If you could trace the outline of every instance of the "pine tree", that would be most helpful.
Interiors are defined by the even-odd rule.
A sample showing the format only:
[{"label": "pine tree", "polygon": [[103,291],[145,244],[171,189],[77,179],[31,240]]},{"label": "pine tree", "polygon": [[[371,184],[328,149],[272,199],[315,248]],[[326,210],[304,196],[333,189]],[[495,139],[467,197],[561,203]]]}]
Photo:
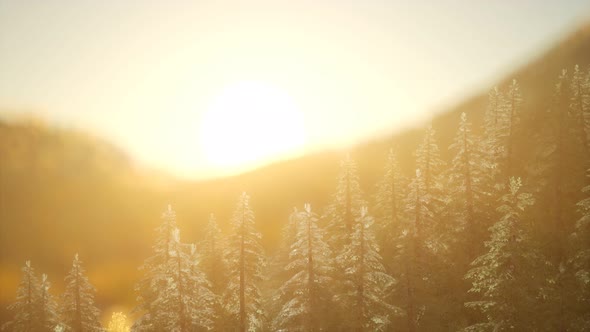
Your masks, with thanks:
[{"label": "pine tree", "polygon": [[3,325],[2,329],[18,332],[28,332],[37,331],[41,326],[40,321],[39,304],[38,306],[40,295],[40,285],[32,267],[30,261],[26,261],[25,265],[22,269],[22,277],[19,285],[17,291],[16,301],[7,308],[15,313],[13,320]]},{"label": "pine tree", "polygon": [[22,269],[23,277],[17,291],[17,301],[8,307],[15,312],[14,320],[7,323],[3,326],[3,329],[14,331],[53,331],[55,326],[59,323],[57,311],[56,303],[53,297],[49,292],[50,284],[47,278],[47,275],[43,274],[40,282],[35,275],[34,270],[31,266],[30,261],[27,261]]},{"label": "pine tree", "polygon": [[551,260],[555,262],[562,262],[566,260],[567,237],[573,230],[573,224],[575,210],[574,206],[579,198],[579,183],[585,180],[585,170],[580,160],[584,153],[583,148],[578,140],[579,136],[577,132],[577,121],[569,111],[571,98],[571,89],[568,89],[568,72],[564,69],[559,76],[555,86],[553,98],[550,110],[546,114],[544,130],[536,138],[539,161],[534,180],[537,190],[541,195],[540,200],[543,205],[549,207],[540,214],[544,215],[549,212],[553,221],[549,226],[547,230],[552,241],[556,245],[551,248]]},{"label": "pine tree", "polygon": [[421,243],[421,247],[426,248],[427,244],[431,241],[428,230],[431,226],[433,222],[433,214],[429,207],[429,205],[431,198],[426,188],[425,179],[421,170],[422,169],[418,169],[415,176],[410,183],[408,194],[404,201],[406,217],[409,224],[405,229],[410,229],[416,240]]},{"label": "pine tree", "polygon": [[590,142],[588,138],[590,126],[590,120],[589,116],[590,110],[590,89],[588,86],[588,78],[583,76],[585,75],[578,65],[576,65],[572,74],[570,86],[571,94],[571,101],[570,108],[572,115],[576,120],[578,127],[579,142],[585,149],[586,155],[590,155]]},{"label": "pine tree", "polygon": [[112,315],[110,320],[108,324],[107,332],[128,332],[131,330],[130,329],[127,322],[127,316],[121,312],[114,312]]},{"label": "pine tree", "polygon": [[260,330],[263,324],[264,313],[262,307],[262,298],[259,286],[263,279],[262,269],[265,264],[264,253],[260,242],[261,236],[254,227],[255,220],[253,211],[250,207],[250,197],[244,192],[239,198],[237,206],[232,218],[232,232],[230,236],[226,254],[229,274],[228,286],[224,295],[224,302],[226,311],[236,322],[237,330],[242,332]]},{"label": "pine tree", "polygon": [[348,154],[341,162],[337,182],[336,192],[333,196],[331,204],[328,206],[326,215],[329,225],[329,229],[332,236],[330,240],[332,246],[338,248],[347,243],[354,229],[354,223],[357,218],[361,207],[365,205],[357,171],[357,165]]},{"label": "pine tree", "polygon": [[160,331],[165,330],[166,322],[157,321],[157,313],[163,310],[157,306],[159,297],[167,287],[169,281],[165,278],[166,270],[169,261],[174,232],[177,228],[176,219],[176,214],[169,204],[167,210],[163,212],[161,218],[162,222],[156,229],[157,236],[153,248],[154,254],[145,261],[140,270],[144,271],[144,276],[136,286],[138,306],[133,310],[140,313],[139,317],[134,323],[132,327],[132,331]]},{"label": "pine tree", "polygon": [[488,94],[488,105],[484,116],[483,131],[483,137],[475,147],[481,154],[480,158],[476,159],[478,165],[477,166],[481,171],[481,182],[480,189],[487,197],[479,208],[485,215],[485,220],[495,220],[495,206],[493,206],[503,193],[505,187],[504,178],[502,174],[505,170],[505,157],[506,151],[505,142],[506,114],[507,106],[506,97],[502,91],[495,86]]},{"label": "pine tree", "polygon": [[[448,238],[449,232],[448,228],[451,223],[449,221],[449,198],[448,193],[444,190],[449,186],[444,179],[446,163],[442,160],[436,137],[436,131],[430,126],[428,126],[422,142],[418,147],[415,153],[417,166],[420,171],[420,181],[424,186],[421,190],[420,194],[424,199],[424,207],[431,215],[431,219],[428,223],[421,219],[418,229],[419,237],[427,233],[429,238],[424,238],[430,248],[435,251],[446,250],[449,240]],[[413,188],[418,189],[415,185]]]},{"label": "pine tree", "polygon": [[403,211],[402,201],[404,196],[403,189],[406,184],[399,168],[397,157],[393,149],[389,149],[388,158],[385,167],[384,175],[377,185],[376,206],[381,223],[380,228],[384,229],[397,227]]},{"label": "pine tree", "polygon": [[506,105],[501,123],[504,125],[500,127],[500,137],[503,141],[505,148],[504,164],[505,170],[505,175],[511,176],[512,174],[515,163],[515,158],[514,149],[516,138],[516,133],[517,127],[520,121],[520,110],[522,103],[522,96],[520,91],[520,87],[516,79],[513,79],[506,93]]},{"label": "pine tree", "polygon": [[453,155],[450,168],[448,172],[448,186],[451,199],[450,206],[451,226],[446,237],[449,247],[444,256],[438,258],[444,262],[435,268],[437,288],[444,290],[434,297],[439,301],[433,305],[443,311],[439,316],[447,318],[441,324],[445,324],[450,329],[455,330],[461,326],[460,321],[464,319],[471,320],[471,313],[465,310],[463,303],[469,300],[467,292],[469,285],[462,277],[467,271],[472,260],[482,253],[485,236],[484,231],[489,227],[488,200],[493,195],[486,190],[493,190],[490,185],[491,179],[489,164],[484,163],[486,158],[480,150],[482,145],[471,129],[471,124],[463,112],[460,117],[458,129],[452,144],[449,148]]},{"label": "pine tree", "polygon": [[[586,108],[587,112],[590,112],[590,65],[587,70],[585,82],[585,92],[586,90],[585,98],[583,98],[583,103],[589,108]],[[590,129],[587,127],[590,127],[590,123],[586,122],[587,129]]]},{"label": "pine tree", "polygon": [[[335,262],[334,271],[335,276],[334,280],[333,289],[334,294],[345,292],[346,284],[345,278],[343,278],[344,272],[352,262],[336,260],[350,241],[352,235],[362,206],[366,205],[360,185],[356,162],[348,154],[346,157],[341,161],[337,181],[336,190],[332,197],[331,203],[329,204],[323,217],[327,221],[328,242],[332,250],[333,260]],[[345,303],[338,302],[332,309],[330,316],[330,321],[332,325],[329,329],[340,329],[352,324],[352,317],[346,312]]]},{"label": "pine tree", "polygon": [[185,332],[197,330],[208,330],[212,328],[215,318],[213,308],[215,300],[214,294],[210,290],[210,285],[204,274],[200,270],[198,266],[199,259],[194,245],[188,245],[180,242],[180,233],[177,228],[173,233],[168,260],[165,269],[166,286],[159,295],[155,303],[159,310],[156,314],[156,320],[165,324],[165,330]]},{"label": "pine tree", "polygon": [[[583,193],[587,196],[577,203],[580,217],[576,224],[573,236],[575,252],[572,261],[578,286],[576,290],[576,294],[567,299],[575,304],[573,311],[577,317],[571,321],[571,329],[574,331],[586,331],[590,329],[590,234],[590,185],[583,187]],[[587,175],[590,177],[590,168]]]},{"label": "pine tree", "polygon": [[297,241],[298,230],[300,221],[298,208],[294,208],[288,219],[286,224],[282,226],[281,235],[281,239],[278,250],[268,261],[268,269],[270,277],[266,288],[268,292],[265,297],[265,311],[269,317],[276,317],[271,323],[274,328],[278,328],[279,325],[283,325],[283,319],[277,318],[282,309],[284,302],[291,294],[281,292],[281,288],[293,277],[293,272],[284,268],[291,263],[291,247],[293,243]]},{"label": "pine tree", "polygon": [[539,293],[540,278],[538,267],[541,259],[531,243],[529,223],[524,214],[525,208],[533,204],[532,195],[521,192],[521,180],[517,178],[510,178],[508,192],[501,198],[501,206],[497,209],[502,218],[490,228],[491,238],[485,244],[488,252],[476,258],[472,264],[473,268],[464,277],[472,282],[471,292],[477,294],[481,299],[464,304],[469,308],[476,309],[485,316],[485,321],[467,327],[465,331],[500,331],[511,330],[516,331],[535,330],[536,324],[535,319],[538,308],[537,297]]},{"label": "pine tree", "polygon": [[554,101],[552,109],[555,121],[551,121],[554,125],[551,137],[553,142],[541,145],[546,146],[550,149],[547,154],[547,161],[546,166],[549,174],[543,174],[546,181],[552,185],[551,195],[553,218],[555,222],[555,226],[551,232],[556,237],[557,249],[556,251],[558,256],[557,260],[558,264],[564,260],[565,240],[566,234],[569,233],[565,224],[564,212],[567,202],[564,202],[564,195],[567,191],[567,187],[563,175],[566,167],[570,167],[571,157],[571,151],[567,148],[572,145],[568,140],[567,113],[567,104],[569,97],[569,92],[566,87],[567,81],[567,71],[563,70],[555,87],[554,97]]},{"label": "pine tree", "polygon": [[442,200],[441,194],[442,188],[441,178],[446,163],[441,158],[439,149],[436,138],[436,132],[431,125],[427,127],[422,143],[418,147],[415,154],[416,158],[417,168],[421,170],[425,188],[425,191],[435,199]]},{"label": "pine tree", "polygon": [[275,295],[276,301],[281,308],[272,323],[276,330],[285,329],[291,331],[319,331],[326,327],[321,318],[329,297],[329,284],[331,280],[332,266],[330,249],[325,240],[324,232],[318,225],[318,216],[311,211],[311,206],[306,204],[303,211],[295,211],[291,216],[290,220],[295,229],[295,233],[289,246],[290,250],[287,264],[284,268],[289,274],[288,280],[282,285]]},{"label": "pine tree", "polygon": [[356,331],[384,331],[391,322],[390,319],[393,315],[402,313],[400,309],[384,301],[384,295],[391,292],[396,280],[386,273],[373,232],[373,218],[369,215],[366,207],[362,207],[349,244],[338,258],[339,261],[352,262],[345,271],[348,282],[347,292],[336,297],[349,304],[348,313],[355,313],[352,328]]},{"label": "pine tree", "polygon": [[217,223],[215,216],[211,213],[205,232],[204,237],[199,246],[201,255],[201,268],[211,283],[211,290],[215,297],[214,313],[216,318],[213,330],[224,330],[224,315],[222,299],[222,295],[226,286],[227,280],[227,271],[223,253],[225,250],[225,243]]},{"label": "pine tree", "polygon": [[53,296],[49,291],[51,285],[46,274],[42,274],[41,279],[39,290],[39,295],[38,304],[40,323],[41,326],[38,331],[54,331],[55,326],[59,324],[59,316],[57,310],[57,304]]},{"label": "pine tree", "polygon": [[386,163],[384,175],[377,185],[377,189],[375,209],[376,213],[376,225],[379,236],[379,242],[383,248],[384,255],[389,256],[393,254],[396,245],[395,241],[391,241],[401,230],[401,219],[403,215],[403,208],[404,191],[407,185],[405,180],[400,171],[398,164],[397,157],[393,149],[390,149]]},{"label": "pine tree", "polygon": [[488,169],[492,172],[491,177],[495,180],[498,174],[502,160],[501,157],[504,153],[504,149],[501,138],[501,130],[503,122],[503,116],[506,105],[504,94],[495,86],[488,94],[488,103],[484,118],[484,137],[481,150],[486,152],[485,158],[481,158],[487,169]]},{"label": "pine tree", "polygon": [[215,323],[218,317],[215,308],[218,299],[211,290],[211,284],[208,280],[206,274],[204,274],[200,268],[200,264],[201,258],[196,249],[196,245],[192,244],[189,248],[190,252],[188,256],[188,273],[187,284],[190,291],[188,295],[186,295],[193,304],[190,308],[190,315],[192,322],[190,331],[198,330],[211,330],[215,327]]},{"label": "pine tree", "polygon": [[545,318],[545,325],[554,330],[565,330],[573,318],[571,314],[573,301],[566,300],[576,296],[575,272],[570,263],[571,248],[569,236],[574,231],[575,204],[579,198],[579,184],[583,179],[583,169],[579,160],[583,147],[579,144],[577,132],[577,123],[569,111],[571,101],[568,72],[562,69],[554,88],[554,92],[549,111],[544,114],[543,126],[535,138],[537,161],[532,173],[532,188],[535,192],[536,202],[544,209],[536,209],[532,211],[535,220],[546,220],[533,229],[531,237],[543,245],[542,252],[547,259],[547,281],[542,287],[544,306],[541,313]]},{"label": "pine tree", "polygon": [[482,169],[482,155],[479,150],[479,145],[471,130],[471,123],[468,121],[466,113],[462,113],[460,118],[459,127],[453,142],[449,148],[454,154],[449,174],[450,193],[453,198],[453,218],[459,225],[459,234],[455,233],[455,237],[461,234],[461,238],[465,238],[468,242],[463,249],[467,252],[472,254],[478,250],[477,246],[481,237],[479,231],[482,227],[476,223],[484,221],[480,209],[485,206],[483,200],[486,196],[484,185],[484,175],[485,169]]},{"label": "pine tree", "polygon": [[215,299],[206,276],[199,268],[199,258],[194,245],[185,244],[180,242],[180,232],[177,226],[175,212],[169,204],[167,209],[162,215],[162,223],[157,229],[157,236],[154,248],[154,255],[147,259],[142,267],[146,273],[137,288],[139,295],[138,299],[140,303],[136,309],[141,311],[142,315],[131,328],[135,331],[159,331],[163,330],[178,331],[192,331],[196,329],[211,329],[215,316],[213,309]]},{"label": "pine tree", "polygon": [[65,278],[66,286],[62,300],[61,315],[67,331],[79,332],[104,331],[100,322],[100,314],[99,310],[94,303],[95,288],[90,283],[77,253],[73,261],[72,268]]},{"label": "pine tree", "polygon": [[394,277],[401,282],[401,286],[394,297],[403,303],[406,313],[407,330],[411,332],[417,331],[427,306],[426,295],[430,283],[429,270],[429,257],[432,257],[429,244],[432,237],[429,232],[433,221],[433,215],[429,208],[430,196],[426,193],[426,188],[421,170],[416,170],[416,174],[410,183],[407,196],[404,200],[403,226],[396,240],[398,243],[397,254],[394,258],[395,265],[399,267],[398,271],[393,271]]}]

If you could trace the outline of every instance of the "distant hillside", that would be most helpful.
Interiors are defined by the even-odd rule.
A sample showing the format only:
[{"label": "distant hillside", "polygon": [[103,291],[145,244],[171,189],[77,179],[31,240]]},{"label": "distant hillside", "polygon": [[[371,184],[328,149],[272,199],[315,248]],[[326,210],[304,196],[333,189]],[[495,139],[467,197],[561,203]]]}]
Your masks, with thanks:
[{"label": "distant hillside", "polygon": [[47,272],[58,289],[74,253],[79,252],[90,265],[90,273],[99,278],[97,287],[105,286],[113,277],[125,286],[116,291],[111,289],[100,295],[103,300],[114,294],[120,298],[119,291],[123,289],[127,292],[136,273],[136,266],[146,251],[137,248],[149,248],[152,226],[157,222],[163,199],[163,190],[153,185],[148,177],[140,172],[123,152],[106,142],[79,132],[61,129],[49,128],[38,122],[5,122],[0,122],[0,286],[0,313],[4,313],[6,301],[13,298],[20,267],[26,259],[31,259],[39,271]]},{"label": "distant hillside", "polygon": [[[139,169],[120,150],[105,142],[77,132],[50,128],[32,123],[0,123],[0,321],[4,321],[6,303],[13,298],[20,265],[30,258],[37,270],[47,272],[58,291],[74,253],[79,252],[88,267],[90,278],[99,290],[98,299],[103,308],[113,304],[133,305],[133,284],[138,278],[137,268],[150,252],[154,228],[165,205],[170,201],[176,208],[183,239],[194,242],[200,238],[200,230],[210,212],[216,213],[222,227],[226,226],[239,192],[246,191],[252,195],[252,203],[266,247],[271,251],[276,247],[280,229],[293,207],[309,202],[319,210],[328,202],[335,186],[338,163],[345,152],[329,151],[271,165],[242,175],[208,181],[186,182],[161,181],[168,186],[159,186],[158,175]],[[538,130],[540,121],[549,104],[556,77],[562,68],[572,68],[575,63],[587,67],[590,63],[590,26],[586,26],[523,68],[507,76],[498,85],[502,86],[515,77],[520,83],[524,100],[520,136],[516,150],[521,167],[533,158],[533,142],[528,138]],[[412,154],[423,132],[417,128],[350,148],[351,155],[358,161],[363,190],[372,194],[374,185],[381,174],[388,149],[395,146],[404,170],[409,173],[414,168]],[[461,112],[467,112],[476,126],[480,125],[487,101],[487,90],[433,118],[433,125],[438,132],[439,144],[444,154],[454,133]]]},{"label": "distant hillside", "polygon": [[[230,213],[233,202],[239,192],[245,190],[252,194],[252,201],[262,224],[268,229],[269,234],[276,235],[293,206],[309,201],[320,208],[327,203],[334,188],[339,161],[347,152],[343,150],[319,153],[288,161],[267,166],[242,175],[218,180],[185,184],[175,193],[180,211],[185,211],[195,220],[205,218],[205,208],[191,210],[190,206],[206,203],[211,207],[211,211],[223,211]],[[515,152],[519,157],[521,166],[532,157],[534,142],[529,139],[539,128],[543,115],[549,107],[558,74],[565,68],[572,69],[577,63],[585,69],[590,63],[590,24],[577,31],[526,66],[508,75],[501,81],[497,83],[498,87],[503,87],[513,79],[517,79],[521,87],[523,97],[521,130]],[[381,175],[387,152],[392,147],[396,149],[403,169],[408,173],[412,172],[414,160],[412,155],[423,135],[422,128],[397,133],[352,147],[349,151],[359,164],[359,171],[364,191],[372,193],[374,184]],[[432,123],[438,134],[437,136],[443,157],[447,157],[447,149],[455,133],[460,114],[466,112],[476,128],[481,125],[488,100],[487,90],[481,93],[434,117]],[[266,237],[267,244],[274,245],[277,236]]]}]

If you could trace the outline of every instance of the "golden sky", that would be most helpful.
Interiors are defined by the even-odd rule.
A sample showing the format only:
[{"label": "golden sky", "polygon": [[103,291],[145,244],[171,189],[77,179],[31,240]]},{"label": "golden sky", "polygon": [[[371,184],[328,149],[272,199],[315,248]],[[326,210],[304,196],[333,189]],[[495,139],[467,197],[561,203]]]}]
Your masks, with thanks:
[{"label": "golden sky", "polygon": [[586,1],[420,1],[270,1],[54,1],[0,0],[0,108],[34,113],[59,126],[87,129],[116,143],[141,162],[182,176],[204,177],[237,172],[275,160],[325,148],[341,146],[414,123],[482,88],[544,49],[588,17],[590,3]]}]

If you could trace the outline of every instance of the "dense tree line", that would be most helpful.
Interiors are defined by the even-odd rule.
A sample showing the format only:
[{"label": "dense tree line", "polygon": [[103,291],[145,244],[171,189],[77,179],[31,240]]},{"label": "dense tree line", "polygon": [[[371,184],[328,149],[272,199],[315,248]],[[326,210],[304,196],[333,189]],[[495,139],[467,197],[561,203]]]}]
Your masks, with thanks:
[{"label": "dense tree line", "polygon": [[[333,197],[324,209],[313,208],[308,204],[294,210],[284,226],[282,248],[270,256],[264,252],[248,194],[240,194],[231,221],[231,233],[222,234],[212,214],[204,231],[204,239],[196,245],[182,243],[173,207],[164,210],[151,255],[141,268],[144,276],[135,287],[138,295],[133,331],[444,331],[590,331],[590,72],[575,66],[571,72],[564,70],[557,79],[552,102],[542,113],[543,127],[528,139],[536,141],[535,159],[524,166],[514,148],[521,126],[521,106],[526,99],[515,79],[507,87],[491,89],[482,127],[474,128],[464,112],[458,120],[456,136],[449,148],[450,160],[442,159],[436,131],[429,125],[415,153],[415,171],[405,175],[399,167],[395,151],[390,150],[381,179],[370,196],[361,190],[355,161],[349,156],[342,160]],[[99,313],[93,302],[94,291],[76,254],[72,268],[66,279],[66,290],[59,307],[51,295],[46,275],[39,280],[27,261],[15,303],[10,307],[16,315],[4,328],[16,331],[100,331]],[[112,325],[125,324],[122,316],[113,316]]]},{"label": "dense tree line", "polygon": [[100,321],[100,313],[94,302],[95,288],[90,284],[78,255],[76,253],[70,271],[65,278],[66,287],[58,307],[56,300],[49,292],[50,284],[44,273],[39,281],[29,260],[22,269],[22,279],[17,291],[16,302],[9,307],[15,314],[13,320],[3,325],[2,329],[11,331],[103,331]]}]

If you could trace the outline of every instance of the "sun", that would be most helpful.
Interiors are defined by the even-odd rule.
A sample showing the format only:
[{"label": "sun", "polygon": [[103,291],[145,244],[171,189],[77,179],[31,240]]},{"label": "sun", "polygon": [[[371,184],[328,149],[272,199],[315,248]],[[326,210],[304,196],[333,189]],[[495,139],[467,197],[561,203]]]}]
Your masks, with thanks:
[{"label": "sun", "polygon": [[289,156],[301,151],[305,142],[305,133],[302,115],[292,98],[284,91],[275,86],[256,81],[242,81],[225,87],[212,101],[207,110],[202,121],[201,136],[202,148],[207,161],[218,171],[226,172],[239,170],[257,166],[263,163]]}]

